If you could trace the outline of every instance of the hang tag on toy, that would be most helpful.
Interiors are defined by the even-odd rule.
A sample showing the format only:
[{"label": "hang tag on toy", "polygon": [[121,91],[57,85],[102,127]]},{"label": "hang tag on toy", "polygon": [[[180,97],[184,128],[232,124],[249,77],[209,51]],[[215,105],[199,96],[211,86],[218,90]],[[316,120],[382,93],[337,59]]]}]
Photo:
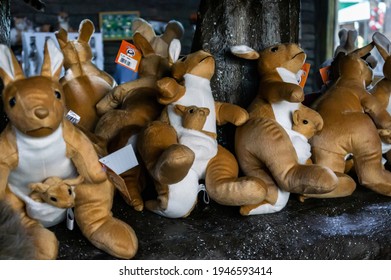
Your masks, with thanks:
[{"label": "hang tag on toy", "polygon": [[112,182],[115,187],[122,195],[125,200],[130,204],[131,202],[131,197],[126,186],[124,179],[108,167],[106,166],[104,166],[106,172],[109,180]]},{"label": "hang tag on toy", "polygon": [[138,72],[138,68],[142,57],[141,52],[132,44],[124,40],[122,40],[119,51],[118,52],[115,61],[116,63],[125,67],[135,72]]},{"label": "hang tag on toy", "polygon": [[80,116],[71,110],[70,109],[66,115],[66,118],[74,124],[76,124],[80,122]]},{"label": "hang tag on toy", "polygon": [[309,63],[305,63],[302,68],[301,71],[301,73],[299,85],[303,88],[304,88],[306,82],[309,74],[310,68],[311,65]]},{"label": "hang tag on toy", "polygon": [[102,164],[108,167],[117,174],[119,175],[137,165],[138,165],[138,161],[134,152],[132,145],[128,145],[98,160],[102,163]]},{"label": "hang tag on toy", "polygon": [[74,228],[74,222],[75,222],[74,218],[74,214],[72,208],[68,208],[66,212],[66,221],[67,227],[69,230],[73,230]]},{"label": "hang tag on toy", "polygon": [[327,67],[324,67],[319,70],[323,84],[328,84],[326,83],[330,80],[329,75],[330,70],[330,66],[325,66]]}]

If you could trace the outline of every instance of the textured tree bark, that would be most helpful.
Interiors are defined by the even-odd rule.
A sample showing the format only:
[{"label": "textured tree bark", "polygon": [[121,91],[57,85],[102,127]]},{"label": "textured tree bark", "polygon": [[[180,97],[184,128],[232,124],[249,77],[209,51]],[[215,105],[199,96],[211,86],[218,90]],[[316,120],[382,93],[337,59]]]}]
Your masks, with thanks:
[{"label": "textured tree bark", "polygon": [[[9,45],[10,43],[10,39],[11,19],[10,4],[10,0],[0,0],[0,44],[4,44]],[[3,105],[1,99],[0,101],[0,132],[2,131],[6,124],[6,118],[3,109]],[[1,79],[0,81],[0,93],[1,93],[3,89],[3,85]]]},{"label": "textured tree bark", "polygon": [[[256,63],[234,57],[230,52],[230,46],[246,44],[257,51],[278,43],[298,42],[299,36],[300,10],[300,0],[201,0],[199,8],[197,26],[192,47],[192,51],[203,49],[212,53],[216,61],[216,71],[211,83],[215,100],[236,104],[246,108],[254,98],[258,88],[258,74],[256,68]],[[233,129],[230,125],[219,129],[219,142],[232,150]]]}]

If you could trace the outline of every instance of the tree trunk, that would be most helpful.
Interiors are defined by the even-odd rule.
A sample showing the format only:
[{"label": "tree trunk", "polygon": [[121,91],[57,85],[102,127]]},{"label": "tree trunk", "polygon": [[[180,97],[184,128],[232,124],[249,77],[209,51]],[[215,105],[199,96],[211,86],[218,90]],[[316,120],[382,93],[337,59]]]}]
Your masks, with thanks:
[{"label": "tree trunk", "polygon": [[[197,26],[191,51],[202,49],[211,53],[216,61],[216,69],[215,74],[211,82],[213,94],[216,101],[229,102],[246,108],[254,98],[258,88],[258,75],[256,67],[256,63],[234,57],[230,52],[230,46],[244,44],[258,51],[278,43],[298,42],[300,15],[300,0],[201,0],[198,15]],[[219,142],[231,150],[234,129],[229,125],[219,129]]]},{"label": "tree trunk", "polygon": [[[10,8],[10,0],[0,0],[0,44],[5,44],[9,46],[10,42],[11,17]],[[6,124],[6,118],[4,113],[3,106],[1,99],[0,100],[0,132],[3,130]],[[0,85],[0,93],[1,93],[3,89],[3,85],[1,80]]]}]

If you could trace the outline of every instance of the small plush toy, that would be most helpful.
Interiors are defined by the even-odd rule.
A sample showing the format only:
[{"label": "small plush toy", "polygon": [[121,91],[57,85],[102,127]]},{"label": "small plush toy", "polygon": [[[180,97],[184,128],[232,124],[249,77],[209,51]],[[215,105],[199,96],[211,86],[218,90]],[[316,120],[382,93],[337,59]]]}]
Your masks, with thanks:
[{"label": "small plush toy", "polygon": [[315,111],[303,105],[299,109],[294,111],[292,117],[293,124],[292,125],[292,130],[300,133],[308,139],[312,138],[313,136],[323,128],[323,120],[321,116]]},{"label": "small plush toy", "polygon": [[180,51],[180,42],[170,45],[170,58],[174,63],[172,67],[172,77],[166,77],[158,80],[159,94],[159,102],[167,105],[159,121],[155,121],[149,124],[139,136],[139,152],[149,172],[155,181],[155,185],[158,193],[157,199],[146,201],[146,208],[160,215],[171,218],[185,217],[190,214],[197,200],[197,193],[204,188],[198,180],[205,178],[206,191],[212,199],[221,204],[236,206],[247,204],[254,204],[262,201],[265,194],[265,189],[255,177],[244,177],[238,178],[238,165],[234,156],[227,150],[218,144],[215,138],[197,130],[184,128],[182,117],[174,111],[177,105],[204,107],[210,109],[202,130],[216,134],[216,124],[221,125],[229,122],[235,125],[241,125],[249,118],[245,110],[234,104],[215,102],[212,93],[210,82],[215,70],[215,60],[211,54],[201,50],[190,54],[178,60],[178,55]]},{"label": "small plush toy", "polygon": [[98,119],[97,111],[95,105],[117,85],[114,78],[107,73],[97,68],[92,62],[92,52],[89,43],[91,37],[95,30],[92,21],[85,19],[80,23],[79,30],[79,35],[77,39],[68,41],[68,31],[61,29],[55,33],[57,39],[64,56],[64,61],[65,75],[61,78],[60,82],[64,89],[66,107],[80,116],[80,121],[77,126],[88,132],[93,132]]},{"label": "small plush toy", "polygon": [[182,126],[187,129],[192,129],[203,132],[204,133],[216,139],[217,136],[216,133],[212,133],[208,131],[205,131],[202,129],[210,112],[210,110],[209,109],[204,107],[200,108],[196,106],[184,106],[177,104],[174,108],[174,112],[180,116],[182,117]]},{"label": "small plush toy", "polygon": [[[170,67],[168,51],[168,44],[175,38],[180,38],[184,32],[180,31],[184,28],[179,22],[173,21],[167,26],[164,35],[158,36],[155,34],[151,25],[142,19],[137,19],[133,24],[134,31],[133,42],[137,48],[141,51],[142,57],[139,68],[139,78],[135,80],[117,86],[98,102],[96,106],[98,112],[101,116],[96,126],[95,134],[99,139],[103,139],[107,149],[110,153],[117,150],[128,144],[130,138],[130,143],[134,143],[134,149],[136,150],[137,135],[140,130],[145,127],[148,122],[155,120],[159,117],[164,106],[157,102],[158,89],[156,83],[158,79],[169,75],[170,71]],[[144,204],[141,194],[145,178],[142,167],[139,165],[120,175],[125,181],[127,192],[121,192],[126,202],[138,211],[143,210]]]},{"label": "small plush toy", "polygon": [[36,183],[30,183],[29,187],[32,191],[29,195],[34,201],[39,202],[45,202],[53,206],[61,208],[70,208],[74,207],[75,197],[75,185],[81,184],[84,180],[82,176],[78,176],[77,178],[64,180],[58,177],[54,176],[46,179],[42,182]]},{"label": "small plush toy", "polygon": [[339,181],[337,187],[331,192],[321,195],[305,195],[309,197],[337,197],[348,196],[355,190],[356,184],[354,180],[345,173],[346,160],[349,155],[353,156],[355,170],[360,184],[374,191],[384,195],[391,195],[391,173],[384,169],[382,162],[382,149],[378,129],[390,129],[391,123],[391,118],[389,114],[377,99],[366,90],[367,86],[372,82],[372,70],[362,58],[372,50],[373,43],[346,54],[341,52],[335,59],[338,63],[339,77],[331,88],[330,87],[320,99],[315,108],[323,118],[324,124],[322,131],[312,138],[313,163],[325,165],[332,169],[338,177]]},{"label": "small plush toy", "polygon": [[269,213],[279,211],[285,207],[289,197],[289,193],[326,193],[332,191],[338,183],[337,177],[329,168],[319,165],[305,165],[311,154],[311,148],[306,138],[292,129],[292,115],[295,111],[304,109],[301,103],[304,98],[303,88],[299,86],[301,71],[306,55],[298,45],[292,43],[288,44],[277,44],[258,52],[245,45],[231,47],[231,51],[237,56],[246,59],[257,59],[260,82],[258,94],[248,108],[249,120],[242,126],[237,128],[235,138],[235,150],[241,168],[246,175],[257,177],[263,184],[267,190],[267,194],[259,205],[247,205],[242,207],[241,214],[246,215]]},{"label": "small plush toy", "polygon": [[19,213],[24,227],[33,240],[36,250],[36,259],[56,259],[58,250],[58,241],[54,233],[45,228],[56,224],[64,218],[66,210],[55,207],[45,203],[36,203],[27,195],[32,191],[27,187],[30,183],[42,181],[48,177],[55,176],[62,178],[73,178],[81,175],[85,179],[83,184],[75,189],[76,196],[74,212],[76,221],[82,233],[92,244],[110,254],[119,258],[130,258],[134,256],[138,247],[137,237],[130,226],[112,216],[111,210],[114,193],[114,186],[108,179],[106,174],[99,162],[98,157],[90,141],[85,135],[64,117],[65,104],[63,90],[58,80],[61,72],[63,56],[50,38],[45,44],[44,59],[40,76],[25,78],[23,73],[13,54],[7,46],[0,44],[0,75],[4,84],[2,96],[5,111],[10,121],[7,126],[0,135],[0,144],[2,151],[0,157],[0,198],[5,200]]}]

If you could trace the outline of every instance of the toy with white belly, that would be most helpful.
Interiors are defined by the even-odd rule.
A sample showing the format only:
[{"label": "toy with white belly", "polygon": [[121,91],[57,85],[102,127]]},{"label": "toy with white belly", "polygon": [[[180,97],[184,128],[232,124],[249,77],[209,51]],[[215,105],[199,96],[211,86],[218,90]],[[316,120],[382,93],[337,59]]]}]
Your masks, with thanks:
[{"label": "toy with white belly", "polygon": [[[151,122],[140,136],[139,149],[141,156],[154,180],[158,195],[157,199],[146,202],[146,208],[166,217],[175,218],[184,217],[190,214],[197,200],[197,194],[202,187],[199,183],[199,179],[205,179],[206,190],[210,197],[220,204],[238,206],[248,203],[257,203],[262,201],[266,193],[264,187],[257,178],[247,177],[238,178],[238,165],[234,156],[227,150],[218,144],[215,138],[216,126],[229,122],[235,125],[242,125],[248,118],[247,112],[239,106],[227,103],[215,102],[211,91],[210,80],[214,74],[215,64],[213,56],[209,53],[201,50],[190,54],[180,60],[172,54],[179,54],[179,49],[170,49],[170,54],[175,62],[172,69],[172,78],[164,78],[158,81],[160,92],[159,102],[167,106],[162,115],[160,121]],[[209,112],[201,131],[184,128],[182,124],[182,117],[174,112],[174,108],[179,105],[186,107],[191,106],[208,108]],[[173,47],[181,46],[173,43]]]},{"label": "toy with white belly", "polygon": [[247,46],[236,46],[231,48],[232,53],[239,57],[258,61],[258,69],[260,80],[259,91],[255,98],[248,108],[249,119],[243,126],[236,128],[235,143],[236,154],[241,168],[246,175],[259,178],[267,188],[267,194],[264,200],[260,204],[250,205],[244,205],[241,209],[241,214],[246,215],[271,213],[279,211],[284,208],[288,200],[290,192],[297,193],[326,193],[331,191],[336,187],[338,180],[334,173],[328,168],[318,165],[305,165],[306,161],[311,155],[311,148],[306,137],[292,129],[292,116],[294,112],[301,109],[304,96],[303,88],[298,85],[298,77],[305,60],[306,56],[302,49],[297,44],[278,44],[258,52]]},{"label": "toy with white belly", "polygon": [[46,43],[41,75],[33,77],[26,78],[12,53],[6,45],[0,45],[0,75],[4,84],[2,95],[5,110],[10,121],[8,125],[0,135],[0,145],[2,152],[0,156],[0,198],[5,200],[19,213],[23,225],[33,241],[35,246],[37,259],[56,259],[58,251],[58,241],[54,233],[45,228],[59,223],[64,217],[65,209],[61,209],[45,203],[36,202],[28,196],[32,190],[27,187],[31,183],[42,181],[48,177],[55,176],[65,179],[75,177],[79,174],[86,179],[75,191],[75,219],[83,235],[94,245],[112,255],[121,258],[132,258],[137,251],[138,245],[136,236],[132,228],[125,223],[112,217],[111,209],[114,192],[114,186],[108,179],[100,163],[90,140],[78,129],[64,117],[65,106],[62,88],[58,80],[60,75],[63,60],[63,56],[50,38]]}]

